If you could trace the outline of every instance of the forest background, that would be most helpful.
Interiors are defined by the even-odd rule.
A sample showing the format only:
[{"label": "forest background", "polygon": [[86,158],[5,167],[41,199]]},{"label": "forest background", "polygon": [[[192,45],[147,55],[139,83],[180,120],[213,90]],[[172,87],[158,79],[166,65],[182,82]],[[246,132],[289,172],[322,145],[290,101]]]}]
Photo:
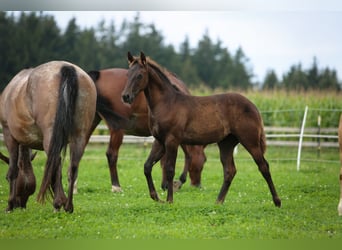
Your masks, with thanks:
[{"label": "forest background", "polygon": [[253,82],[253,71],[249,65],[249,59],[240,46],[236,51],[231,51],[218,39],[214,41],[209,35],[209,30],[205,30],[202,37],[198,42],[196,47],[191,47],[187,36],[177,49],[173,44],[166,44],[163,34],[154,23],[144,23],[140,20],[139,13],[131,20],[125,20],[118,28],[113,21],[107,24],[104,20],[98,23],[96,27],[82,28],[77,24],[76,18],[70,19],[65,30],[61,30],[54,17],[43,12],[23,12],[18,16],[8,12],[0,12],[0,32],[2,39],[0,39],[0,92],[14,76],[23,68],[33,67],[51,60],[65,60],[75,63],[87,71],[89,70],[119,67],[127,68],[126,52],[130,51],[134,54],[138,54],[141,50],[161,65],[174,72],[191,88],[207,87],[211,89],[238,89],[242,90],[257,89],[279,89],[300,91],[315,90],[328,90],[339,91],[341,87],[341,82],[335,69],[318,67],[317,58],[313,57],[311,67],[304,69],[300,63],[292,65],[287,72],[280,77],[272,69],[267,72],[264,79],[260,82]]}]

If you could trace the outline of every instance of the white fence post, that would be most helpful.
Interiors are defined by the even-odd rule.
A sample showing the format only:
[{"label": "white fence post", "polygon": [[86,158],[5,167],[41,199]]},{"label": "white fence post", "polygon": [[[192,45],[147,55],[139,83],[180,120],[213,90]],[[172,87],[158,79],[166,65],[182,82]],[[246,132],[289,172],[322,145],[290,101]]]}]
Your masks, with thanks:
[{"label": "white fence post", "polygon": [[305,126],[307,113],[308,109],[308,106],[305,107],[305,108],[302,124],[300,134],[298,147],[297,162],[297,171],[301,170],[300,169],[300,165],[301,153],[303,138]]}]

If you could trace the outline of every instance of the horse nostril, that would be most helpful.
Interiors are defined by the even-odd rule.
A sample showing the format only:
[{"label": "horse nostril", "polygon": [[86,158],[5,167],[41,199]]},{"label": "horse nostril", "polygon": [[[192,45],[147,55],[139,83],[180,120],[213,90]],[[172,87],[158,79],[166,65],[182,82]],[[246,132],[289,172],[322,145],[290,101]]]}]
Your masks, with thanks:
[{"label": "horse nostril", "polygon": [[122,98],[124,102],[128,103],[129,101],[129,95],[127,94],[125,95],[123,95]]}]

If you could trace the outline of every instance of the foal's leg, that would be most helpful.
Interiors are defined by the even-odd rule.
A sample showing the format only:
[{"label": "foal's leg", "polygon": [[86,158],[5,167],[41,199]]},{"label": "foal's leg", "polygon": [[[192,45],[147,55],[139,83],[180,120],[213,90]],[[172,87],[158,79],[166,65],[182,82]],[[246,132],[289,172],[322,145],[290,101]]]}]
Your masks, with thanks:
[{"label": "foal's leg", "polygon": [[151,198],[156,201],[160,201],[160,200],[156,191],[155,188],[151,174],[153,165],[159,161],[164,154],[165,153],[165,149],[163,145],[157,140],[155,139],[152,145],[152,148],[148,157],[144,165],[144,172],[147,182]]},{"label": "foal's leg", "polygon": [[64,207],[65,211],[71,213],[73,212],[73,194],[74,184],[77,178],[78,173],[78,169],[79,163],[84,152],[85,147],[86,143],[85,138],[79,137],[75,137],[73,141],[71,142],[70,143],[70,164],[68,170],[68,180],[69,184],[68,191],[68,195],[66,204]]},{"label": "foal's leg", "polygon": [[[191,186],[200,187],[201,185],[201,173],[203,169],[203,166],[206,160],[206,157],[204,153],[204,147],[196,145],[192,146],[188,145],[182,145],[181,146],[184,153],[185,158],[185,162],[182,174],[180,175],[179,180],[174,181],[173,185],[174,191],[178,191],[181,187],[186,181],[188,172],[189,172],[189,176],[191,181]],[[165,168],[163,167],[163,174],[162,189],[165,190],[167,189],[167,183],[166,179]],[[163,166],[165,165],[165,156],[161,160]]]},{"label": "foal's leg", "polygon": [[124,134],[122,130],[114,130],[110,129],[110,139],[106,154],[109,168],[112,185],[112,192],[121,192],[122,190],[120,186],[118,174],[117,169],[117,163],[119,151],[119,149],[122,143]]},{"label": "foal's leg", "polygon": [[175,166],[177,155],[178,145],[173,143],[167,143],[165,147],[166,153],[165,155],[166,159],[165,164],[165,168],[166,178],[168,186],[167,201],[170,203],[174,202],[173,201],[173,181],[175,173]]},{"label": "foal's leg", "polygon": [[[186,181],[187,176],[189,168],[189,167],[191,164],[191,156],[188,152],[187,147],[186,145],[181,145],[182,148],[184,153],[185,158],[185,162],[182,174],[180,175],[179,180],[173,182],[173,191],[177,192]],[[166,170],[165,166],[166,162],[166,158],[164,154],[164,157],[161,158],[162,174],[162,182],[161,187],[163,190],[167,190],[168,188],[168,184],[166,176]]]},{"label": "foal's leg", "polygon": [[272,195],[275,206],[280,207],[281,205],[281,201],[277,194],[276,190],[273,183],[270,171],[269,170],[269,165],[265,158],[264,157],[262,150],[260,146],[259,141],[255,141],[257,142],[257,144],[253,143],[246,143],[246,144],[241,141],[241,143],[247,150],[252,156],[255,162],[258,166],[259,170],[266,181],[268,185],[270,191]]},{"label": "foal's leg", "polygon": [[220,158],[223,168],[223,183],[219,194],[217,198],[217,203],[223,203],[225,199],[227,193],[234,177],[236,173],[236,169],[234,161],[233,156],[234,147],[237,145],[238,141],[234,136],[230,135],[223,140],[218,143],[219,148],[220,152]]}]

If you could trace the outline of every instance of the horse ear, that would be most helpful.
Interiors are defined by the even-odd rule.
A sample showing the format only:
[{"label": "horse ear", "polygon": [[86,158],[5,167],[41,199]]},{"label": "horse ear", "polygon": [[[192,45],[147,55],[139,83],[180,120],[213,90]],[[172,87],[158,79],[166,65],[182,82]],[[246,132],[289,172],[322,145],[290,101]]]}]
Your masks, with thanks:
[{"label": "horse ear", "polygon": [[132,56],[130,52],[127,53],[128,62],[131,63],[134,61],[134,57]]},{"label": "horse ear", "polygon": [[146,65],[146,57],[144,53],[142,52],[140,52],[140,58],[143,65]]}]

